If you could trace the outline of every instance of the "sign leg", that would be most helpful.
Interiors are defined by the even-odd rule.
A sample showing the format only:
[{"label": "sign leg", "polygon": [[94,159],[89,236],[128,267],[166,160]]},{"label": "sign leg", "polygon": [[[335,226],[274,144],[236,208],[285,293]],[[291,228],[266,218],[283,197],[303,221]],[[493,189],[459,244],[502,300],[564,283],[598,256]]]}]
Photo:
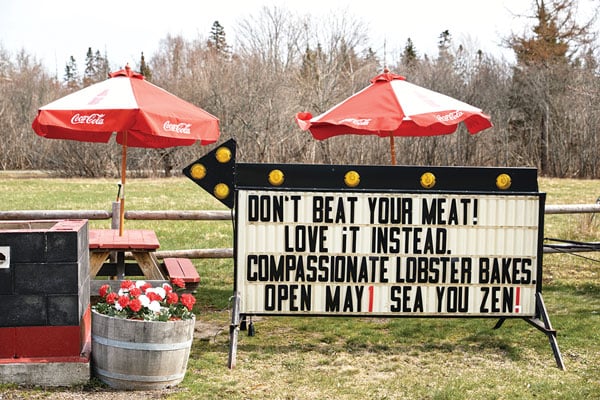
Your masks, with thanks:
[{"label": "sign leg", "polygon": [[233,297],[232,316],[232,321],[230,327],[230,344],[228,362],[228,368],[231,369],[235,368],[236,363],[237,349],[238,338],[240,327],[240,313],[239,309],[240,305],[240,296],[238,292],[236,292]]},{"label": "sign leg", "polygon": [[536,295],[536,317],[526,319],[526,321],[539,330],[546,334],[549,340],[558,368],[562,370],[566,370],[558,344],[556,334],[556,330],[553,329],[540,291]]}]

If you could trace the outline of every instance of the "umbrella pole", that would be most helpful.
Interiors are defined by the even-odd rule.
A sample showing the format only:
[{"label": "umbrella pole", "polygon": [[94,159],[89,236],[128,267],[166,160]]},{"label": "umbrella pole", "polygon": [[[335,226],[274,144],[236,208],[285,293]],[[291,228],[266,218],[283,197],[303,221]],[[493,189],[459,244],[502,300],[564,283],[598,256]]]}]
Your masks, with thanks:
[{"label": "umbrella pole", "polygon": [[390,139],[391,157],[391,165],[396,165],[396,159],[395,148],[393,132],[390,132]]},{"label": "umbrella pole", "polygon": [[124,131],[123,135],[122,152],[121,177],[121,183],[122,183],[119,202],[120,202],[119,225],[119,236],[123,236],[124,221],[124,217],[125,205],[124,207],[125,197],[124,193],[125,189],[126,174],[127,154],[127,131]]}]

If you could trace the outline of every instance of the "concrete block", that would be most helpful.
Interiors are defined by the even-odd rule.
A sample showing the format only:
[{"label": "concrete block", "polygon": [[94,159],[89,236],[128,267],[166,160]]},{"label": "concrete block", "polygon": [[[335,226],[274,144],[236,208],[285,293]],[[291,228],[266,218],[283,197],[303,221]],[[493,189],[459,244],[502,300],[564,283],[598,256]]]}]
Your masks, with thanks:
[{"label": "concrete block", "polygon": [[9,383],[21,385],[37,385],[45,387],[57,387],[79,385],[86,384],[90,378],[90,361],[72,362],[41,362],[15,363],[0,364],[0,383]]},{"label": "concrete block", "polygon": [[46,255],[45,249],[46,245],[46,238],[44,232],[35,232],[24,230],[20,231],[0,231],[0,246],[9,246],[11,253],[11,264],[16,263],[44,262]]},{"label": "concrete block", "polygon": [[71,263],[30,263],[18,264],[13,266],[14,274],[14,282],[15,292],[21,294],[41,293],[48,294],[58,294],[62,293],[67,294],[77,293],[79,289],[79,266],[77,262]]},{"label": "concrete block", "polygon": [[42,295],[0,295],[0,327],[32,326],[45,325],[47,321],[46,297]]},{"label": "concrete block", "polygon": [[79,309],[79,298],[78,294],[74,294],[70,295],[47,295],[47,325],[52,326],[74,325],[78,325],[82,316]]},{"label": "concrete block", "polygon": [[14,293],[13,282],[13,278],[12,269],[8,268],[10,269],[0,269],[0,295],[5,294],[12,294]]},{"label": "concrete block", "polygon": [[77,261],[79,254],[79,240],[77,232],[48,231],[46,234],[47,247],[46,245],[46,261],[51,262],[68,262]]}]

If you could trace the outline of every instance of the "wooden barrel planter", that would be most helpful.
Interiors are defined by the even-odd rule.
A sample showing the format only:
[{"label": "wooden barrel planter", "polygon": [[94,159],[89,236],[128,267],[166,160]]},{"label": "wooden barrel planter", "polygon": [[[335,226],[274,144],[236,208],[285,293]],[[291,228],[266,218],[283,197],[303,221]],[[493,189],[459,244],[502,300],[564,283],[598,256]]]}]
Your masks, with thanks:
[{"label": "wooden barrel planter", "polygon": [[112,388],[124,390],[149,390],[162,389],[176,385],[182,381],[185,375],[194,333],[195,319],[164,322],[133,320],[110,317],[93,311],[92,318],[92,370],[95,376]]}]

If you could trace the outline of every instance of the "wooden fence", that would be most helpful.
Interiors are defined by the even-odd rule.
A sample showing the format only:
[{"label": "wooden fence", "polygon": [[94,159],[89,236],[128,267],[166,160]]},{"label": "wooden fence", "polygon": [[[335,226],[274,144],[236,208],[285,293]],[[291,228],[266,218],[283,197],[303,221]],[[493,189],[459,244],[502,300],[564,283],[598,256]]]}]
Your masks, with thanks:
[{"label": "wooden fence", "polygon": [[[11,211],[0,211],[0,220],[33,220],[66,219],[111,220],[111,227],[117,229],[119,220],[118,207],[115,202],[111,211],[97,210],[33,210]],[[125,211],[125,219],[132,220],[189,220],[208,221],[231,220],[233,216],[233,211],[208,210],[186,211],[175,210],[143,211],[132,211]],[[216,249],[198,249],[178,250],[156,251],[157,258],[182,257],[194,259],[209,258],[233,258],[233,248],[218,248]],[[565,240],[560,243],[544,245],[544,253],[587,252],[600,251],[600,242],[593,242],[585,243]],[[546,205],[544,211],[546,215],[557,214],[574,214],[589,213],[594,214],[600,212],[600,204],[552,205]]]}]

